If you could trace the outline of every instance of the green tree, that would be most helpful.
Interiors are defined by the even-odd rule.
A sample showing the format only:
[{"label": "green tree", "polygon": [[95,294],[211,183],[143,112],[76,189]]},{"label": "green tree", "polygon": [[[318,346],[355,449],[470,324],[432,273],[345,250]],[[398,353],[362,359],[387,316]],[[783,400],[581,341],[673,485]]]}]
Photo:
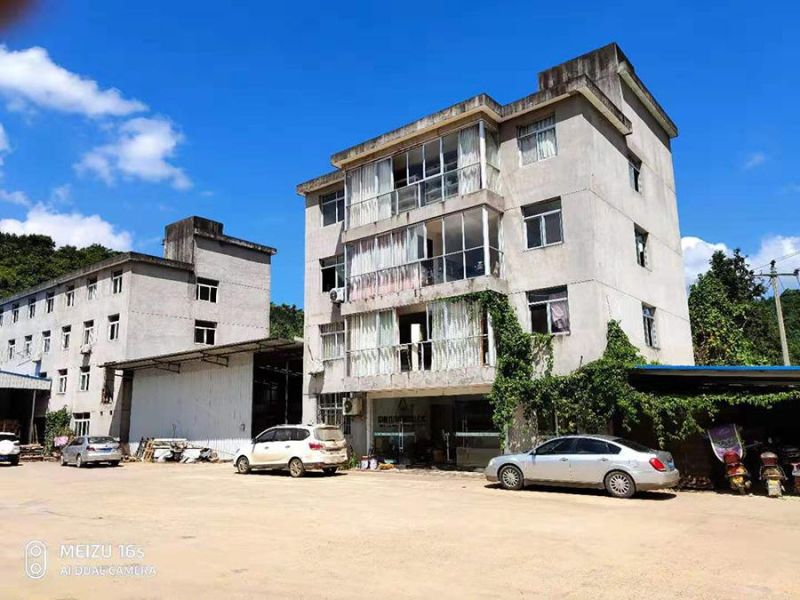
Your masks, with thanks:
[{"label": "green tree", "polygon": [[270,314],[270,336],[275,337],[289,339],[296,337],[304,338],[304,313],[302,308],[299,308],[294,305],[271,303]]},{"label": "green tree", "polygon": [[729,295],[729,289],[714,273],[710,271],[699,276],[697,281],[691,286],[689,296],[689,309],[695,357],[695,362],[700,365],[718,365],[731,364],[736,365],[757,364],[763,362],[764,357],[758,354],[751,340],[745,333],[745,324],[748,320],[748,315],[753,313],[752,302],[737,301]]}]

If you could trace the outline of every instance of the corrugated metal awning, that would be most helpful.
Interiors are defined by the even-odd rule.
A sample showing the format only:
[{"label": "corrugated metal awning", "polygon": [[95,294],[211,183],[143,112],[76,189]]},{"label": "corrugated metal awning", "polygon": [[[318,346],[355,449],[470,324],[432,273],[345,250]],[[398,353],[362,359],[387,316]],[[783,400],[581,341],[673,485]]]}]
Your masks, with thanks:
[{"label": "corrugated metal awning", "polygon": [[278,338],[262,338],[260,339],[215,346],[202,346],[191,350],[136,359],[106,363],[100,366],[117,370],[163,369],[168,369],[181,363],[191,361],[201,361],[226,366],[228,357],[238,354],[250,352],[281,353],[291,354],[298,359],[302,359],[304,342]]},{"label": "corrugated metal awning", "polygon": [[786,366],[733,366],[655,365],[641,365],[629,371],[629,380],[635,387],[647,389],[667,389],[687,391],[697,391],[716,388],[729,388],[742,390],[755,389],[759,391],[800,389],[800,367]]},{"label": "corrugated metal awning", "polygon": [[49,391],[51,387],[51,380],[46,378],[0,370],[0,389],[44,390]]}]

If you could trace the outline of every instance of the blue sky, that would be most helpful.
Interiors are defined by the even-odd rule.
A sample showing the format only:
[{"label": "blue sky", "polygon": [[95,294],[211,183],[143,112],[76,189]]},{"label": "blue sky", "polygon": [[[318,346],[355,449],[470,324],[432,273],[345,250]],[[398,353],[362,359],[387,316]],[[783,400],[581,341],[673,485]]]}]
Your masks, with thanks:
[{"label": "blue sky", "polygon": [[[694,3],[560,3],[503,2],[501,11],[484,2],[296,3],[172,1],[104,2],[41,0],[33,14],[0,34],[5,47],[0,55],[0,170],[0,228],[9,231],[46,231],[62,242],[100,242],[158,254],[164,224],[193,213],[224,221],[227,233],[278,247],[273,274],[274,301],[302,304],[303,202],[294,192],[295,184],[330,170],[329,157],[334,152],[483,91],[504,103],[535,91],[538,71],[614,40],[619,43],[681,131],[673,146],[682,231],[688,272],[698,270],[714,247],[740,247],[758,263],[800,250],[800,119],[797,114],[800,9],[797,2],[772,2],[763,11],[746,2],[729,2],[721,9],[697,8]],[[795,256],[780,263],[786,270],[800,265]]]}]

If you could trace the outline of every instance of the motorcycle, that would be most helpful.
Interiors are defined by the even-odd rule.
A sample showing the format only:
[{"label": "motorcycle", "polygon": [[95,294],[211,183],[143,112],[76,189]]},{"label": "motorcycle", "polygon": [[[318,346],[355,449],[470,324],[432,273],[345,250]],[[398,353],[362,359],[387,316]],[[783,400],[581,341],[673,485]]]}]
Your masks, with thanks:
[{"label": "motorcycle", "polygon": [[746,494],[751,486],[748,470],[742,462],[745,453],[745,449],[739,434],[737,426],[732,424],[715,426],[707,431],[712,448],[716,456],[724,465],[726,477],[732,490],[737,491],[742,495]]},{"label": "motorcycle", "polygon": [[780,497],[782,494],[782,481],[787,479],[783,469],[778,463],[778,456],[772,452],[767,451],[760,454],[762,464],[760,468],[759,479],[766,482],[767,495],[770,497]]}]

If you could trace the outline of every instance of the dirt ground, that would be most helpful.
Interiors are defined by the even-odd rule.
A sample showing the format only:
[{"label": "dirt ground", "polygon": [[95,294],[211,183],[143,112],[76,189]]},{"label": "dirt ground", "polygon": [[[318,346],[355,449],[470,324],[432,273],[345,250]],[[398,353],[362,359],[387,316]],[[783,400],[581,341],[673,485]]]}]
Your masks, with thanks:
[{"label": "dirt ground", "polygon": [[[297,481],[281,474],[236,475],[230,465],[128,464],[118,468],[63,468],[52,462],[0,468],[0,598],[133,598],[508,598],[799,598],[800,590],[800,498],[741,497],[708,493],[653,493],[630,500],[614,500],[594,491],[535,490],[507,493],[472,475],[414,473],[346,473],[329,478],[313,474]],[[40,580],[26,577],[25,546],[33,539],[47,544],[47,568]],[[42,557],[29,558],[33,574],[36,562]]]}]

